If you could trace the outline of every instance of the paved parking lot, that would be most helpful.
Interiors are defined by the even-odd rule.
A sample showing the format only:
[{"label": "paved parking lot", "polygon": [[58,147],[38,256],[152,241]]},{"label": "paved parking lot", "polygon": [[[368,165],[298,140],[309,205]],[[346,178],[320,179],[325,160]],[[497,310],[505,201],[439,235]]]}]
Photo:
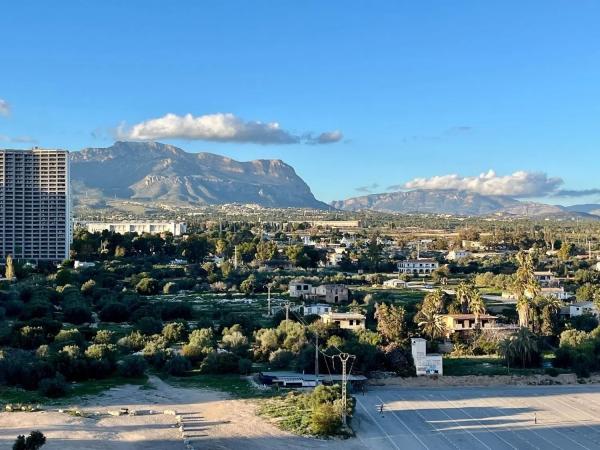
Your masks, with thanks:
[{"label": "paved parking lot", "polygon": [[[446,449],[600,449],[600,385],[576,386],[487,387],[483,388],[373,388],[364,395],[358,393],[356,412],[353,425],[357,432],[357,438],[366,448],[399,450]],[[383,415],[379,413],[379,406],[384,403]]]}]

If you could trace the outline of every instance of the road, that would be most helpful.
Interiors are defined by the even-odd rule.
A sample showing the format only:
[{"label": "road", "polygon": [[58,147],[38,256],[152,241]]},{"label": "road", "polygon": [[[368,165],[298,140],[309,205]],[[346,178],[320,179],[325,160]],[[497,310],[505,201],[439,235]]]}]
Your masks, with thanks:
[{"label": "road", "polygon": [[[477,450],[520,449],[600,449],[600,385],[575,386],[488,387],[482,388],[373,388],[363,396],[359,393],[353,426],[357,432],[357,438],[365,448],[383,450],[472,449]],[[379,406],[384,403],[383,415],[379,413]]]}]

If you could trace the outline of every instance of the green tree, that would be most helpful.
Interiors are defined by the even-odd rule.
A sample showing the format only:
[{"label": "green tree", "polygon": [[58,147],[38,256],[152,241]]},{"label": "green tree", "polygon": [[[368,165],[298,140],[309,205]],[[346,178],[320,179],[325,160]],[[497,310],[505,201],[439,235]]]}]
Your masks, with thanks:
[{"label": "green tree", "polygon": [[31,432],[26,438],[22,435],[19,435],[13,446],[13,450],[37,450],[41,448],[46,442],[46,437],[41,432],[36,430]]},{"label": "green tree", "polygon": [[375,305],[375,317],[377,320],[377,330],[388,343],[398,343],[402,341],[406,338],[406,329],[405,318],[406,312],[403,306],[388,305],[384,303]]},{"label": "green tree", "polygon": [[275,258],[277,251],[277,244],[272,241],[261,241],[256,247],[256,259],[260,261],[269,261]]},{"label": "green tree", "polygon": [[500,345],[500,351],[505,360],[510,367],[517,367],[524,368],[539,367],[541,360],[541,354],[538,343],[537,337],[526,327],[521,327],[516,333],[502,341]]}]

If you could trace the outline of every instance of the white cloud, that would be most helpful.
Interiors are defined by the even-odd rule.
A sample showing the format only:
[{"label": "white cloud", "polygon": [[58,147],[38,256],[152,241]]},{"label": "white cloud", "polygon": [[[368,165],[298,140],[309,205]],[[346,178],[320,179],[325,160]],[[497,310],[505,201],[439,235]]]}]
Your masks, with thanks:
[{"label": "white cloud", "polygon": [[0,98],[0,116],[8,116],[10,113],[11,108],[9,103],[5,100]]},{"label": "white cloud", "polygon": [[195,116],[188,114],[181,116],[170,113],[162,117],[145,121],[129,127],[122,125],[117,130],[117,135],[120,139],[143,140],[172,139],[182,139],[263,144],[281,144],[314,143],[320,144],[334,142],[342,138],[340,132],[325,132],[315,137],[310,133],[300,136],[284,129],[276,122],[245,121],[231,113],[220,113]]},{"label": "white cloud", "polygon": [[502,195],[514,197],[539,197],[553,194],[564,181],[558,177],[550,177],[546,174],[541,172],[535,172],[517,171],[510,175],[498,176],[495,171],[491,170],[478,176],[466,177],[455,174],[436,176],[429,178],[416,178],[400,186],[393,186],[389,188],[422,189],[440,190],[447,189],[465,190],[486,195]]}]

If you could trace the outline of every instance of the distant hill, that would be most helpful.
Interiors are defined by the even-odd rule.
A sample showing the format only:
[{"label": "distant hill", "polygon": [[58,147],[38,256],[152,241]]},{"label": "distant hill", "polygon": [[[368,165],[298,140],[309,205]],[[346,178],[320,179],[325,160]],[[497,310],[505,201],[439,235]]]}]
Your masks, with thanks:
[{"label": "distant hill", "polygon": [[600,204],[582,204],[578,205],[574,205],[565,207],[570,211],[585,213],[597,216],[600,216]]},{"label": "distant hill", "polygon": [[72,186],[75,206],[82,205],[90,207],[105,205],[108,199],[117,199],[144,202],[156,202],[185,205],[202,205],[232,203],[253,203],[268,207],[292,207],[329,208],[326,204],[316,200],[307,184],[297,175],[292,167],[279,160],[257,160],[242,162],[211,153],[189,153],[174,146],[153,142],[117,142],[109,148],[88,148],[70,154]]},{"label": "distant hill", "polygon": [[429,213],[474,216],[495,215],[560,218],[579,217],[595,218],[585,211],[573,211],[562,206],[530,202],[523,202],[513,198],[505,196],[484,195],[467,191],[447,189],[449,190],[416,190],[366,195],[330,203],[335,208],[349,211],[370,210],[384,212],[411,213]]}]

